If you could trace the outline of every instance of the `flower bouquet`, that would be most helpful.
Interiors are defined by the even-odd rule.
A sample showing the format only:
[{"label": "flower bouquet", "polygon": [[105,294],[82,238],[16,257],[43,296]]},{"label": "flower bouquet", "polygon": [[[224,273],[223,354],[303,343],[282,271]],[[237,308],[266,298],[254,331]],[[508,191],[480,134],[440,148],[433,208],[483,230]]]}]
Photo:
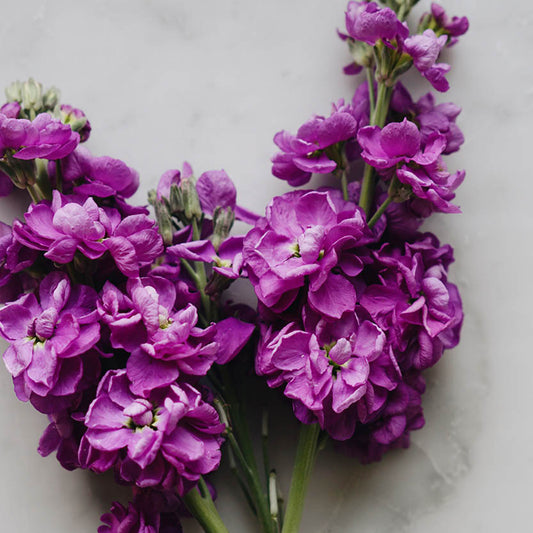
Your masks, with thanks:
[{"label": "flower bouquet", "polygon": [[[181,532],[181,518],[193,516],[207,532],[228,532],[215,505],[218,490],[241,491],[263,533],[296,533],[299,529],[308,482],[319,451],[327,444],[366,463],[379,460],[387,450],[408,447],[410,432],[424,426],[421,398],[425,388],[423,373],[458,343],[463,314],[458,288],[447,279],[454,251],[419,226],[434,212],[459,213],[453,199],[465,172],[448,170],[444,157],[458,150],[464,139],[455,121],[461,109],[453,103],[436,103],[431,91],[415,101],[400,79],[410,68],[418,71],[437,91],[446,92],[449,64],[437,62],[442,49],[453,45],[468,28],[467,18],[450,17],[435,3],[412,33],[404,20],[417,0],[390,0],[382,3],[350,1],[347,5],[345,30],[338,32],[352,55],[344,73],[361,76],[351,99],[334,102],[329,116],[313,116],[294,133],[279,131],[273,139],[279,150],[272,158],[272,174],[293,187],[307,186],[313,174],[325,179],[313,188],[298,188],[270,200],[263,217],[238,204],[235,186],[224,170],[203,171],[197,178],[190,164],[165,172],[147,200],[151,209],[128,202],[140,183],[138,173],[120,160],[91,154],[83,145],[91,135],[91,125],[82,110],[60,103],[58,91],[32,81],[11,84],[0,112],[0,195],[10,195],[14,187],[27,191],[31,203],[21,219],[0,226],[0,333],[10,343],[3,357],[17,396],[50,418],[37,450],[44,456],[55,453],[63,468],[114,472],[117,483],[131,487],[130,503],[115,502],[104,516],[98,533]],[[282,398],[301,425],[291,484],[286,499],[269,454],[271,395]],[[209,476],[224,460],[236,477],[233,486],[214,486]],[[256,299],[253,304],[232,284],[239,279],[253,289]],[[264,409],[249,412],[258,391],[263,389]],[[250,227],[244,235],[231,234],[235,219]]]}]

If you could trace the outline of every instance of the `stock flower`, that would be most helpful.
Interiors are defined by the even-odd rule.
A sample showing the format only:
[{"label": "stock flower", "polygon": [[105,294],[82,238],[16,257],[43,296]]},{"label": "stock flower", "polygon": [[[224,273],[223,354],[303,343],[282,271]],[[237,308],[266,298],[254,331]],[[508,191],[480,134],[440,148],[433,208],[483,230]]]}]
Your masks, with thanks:
[{"label": "stock flower", "polygon": [[[120,160],[106,156],[98,157],[93,156],[86,148],[80,146],[61,162],[61,169],[64,182],[64,191],[67,184],[77,194],[103,198],[118,195],[124,198],[129,198],[135,193],[139,185],[139,174]],[[50,174],[55,177],[55,167],[50,164],[49,169]]]},{"label": "stock flower", "polygon": [[97,471],[105,471],[115,463],[118,474],[123,481],[142,487],[175,488],[181,496],[193,487],[201,475],[207,474],[218,467],[220,460],[221,435],[225,427],[219,420],[216,410],[202,399],[200,393],[189,384],[174,384],[141,396],[133,393],[125,370],[111,370],[106,373],[98,388],[96,397],[90,406],[85,419],[87,431],[83,438],[80,450],[80,458],[83,465]]},{"label": "stock flower", "polygon": [[450,18],[446,13],[443,7],[435,3],[431,3],[431,14],[440,28],[444,30],[450,37],[448,44],[448,46],[452,46],[458,41],[458,37],[465,34],[470,26],[467,17],[460,17],[454,16]]},{"label": "stock flower", "polygon": [[455,213],[460,212],[459,208],[450,202],[455,196],[454,192],[464,178],[464,172],[460,171],[452,175],[447,170],[441,157],[447,142],[445,137],[439,133],[434,133],[429,136],[425,144],[422,143],[422,137],[416,125],[412,122],[405,119],[401,122],[388,123],[382,130],[376,126],[369,126],[361,129],[358,134],[358,140],[363,149],[361,156],[367,163],[382,171],[395,167],[398,180],[406,185],[410,186],[414,195],[426,201],[437,211]]},{"label": "stock flower", "polygon": [[331,147],[335,148],[338,144],[355,137],[357,130],[357,121],[348,110],[334,110],[329,117],[315,116],[300,127],[295,136],[285,130],[278,132],[274,138],[274,142],[282,150],[272,157],[273,164],[272,171],[273,175],[281,179],[287,180],[290,185],[297,186],[307,183],[313,173],[326,174],[334,171],[337,167],[337,162],[332,154],[328,153],[327,149]]},{"label": "stock flower", "polygon": [[460,107],[450,102],[436,105],[434,95],[431,93],[424,94],[415,104],[406,88],[398,81],[394,91],[391,103],[391,108],[397,112],[410,117],[418,125],[420,132],[422,145],[427,143],[430,137],[436,133],[443,135],[446,139],[446,146],[442,154],[450,154],[458,150],[464,141],[464,137],[461,131],[457,125],[456,120],[461,111]]},{"label": "stock flower", "polygon": [[433,30],[427,29],[422,34],[414,35],[404,40],[404,51],[413,58],[414,65],[419,71],[432,85],[437,91],[444,92],[449,89],[449,84],[444,75],[450,70],[450,65],[443,63],[436,63],[440,53],[446,44],[448,39],[446,35],[437,36]]},{"label": "stock flower", "polygon": [[346,452],[357,457],[364,464],[380,460],[387,451],[400,448],[408,448],[410,440],[410,432],[422,428],[425,423],[421,403],[421,397],[425,389],[425,382],[420,373],[412,372],[393,390],[388,395],[384,407],[371,422],[358,425],[352,438],[342,443],[341,448]]},{"label": "stock flower", "polygon": [[374,45],[380,39],[388,43],[395,39],[404,39],[408,36],[409,32],[408,28],[400,22],[393,10],[389,8],[381,8],[374,2],[365,2],[349,1],[346,13],[346,28],[350,37],[356,40],[365,42],[370,45]]},{"label": "stock flower", "polygon": [[447,268],[453,260],[453,252],[450,246],[440,246],[435,236],[428,233],[419,236],[413,243],[405,243],[404,247],[385,244],[375,253],[377,263],[374,268],[379,272],[380,283],[369,285],[361,296],[361,304],[387,333],[401,366],[423,369],[435,364],[442,354],[443,348],[453,348],[458,342],[463,316],[461,302],[456,286],[447,280]]},{"label": "stock flower", "polygon": [[98,528],[98,533],[182,533],[179,514],[180,507],[179,502],[175,494],[169,491],[160,491],[152,489],[137,490],[133,501],[129,503],[127,508],[118,502],[113,503],[109,512],[102,515],[101,520],[104,524]]},{"label": "stock flower", "polygon": [[13,157],[25,160],[40,158],[52,160],[62,159],[72,152],[78,144],[80,139],[79,134],[47,113],[40,113],[32,122],[22,119],[3,119],[0,114],[0,148],[18,148]]},{"label": "stock flower", "polygon": [[143,214],[131,215],[123,218],[117,209],[99,207],[91,197],[86,199],[73,196],[64,196],[54,189],[52,202],[43,201],[38,204],[31,204],[25,216],[25,223],[15,220],[13,226],[15,237],[21,244],[30,248],[43,251],[45,257],[58,263],[64,264],[72,261],[77,251],[92,260],[99,258],[108,250],[120,271],[128,277],[138,276],[140,269],[151,264],[163,251],[162,241],[153,221]]},{"label": "stock flower", "polygon": [[74,128],[74,126],[81,126],[75,130],[78,131],[80,136],[80,142],[85,142],[88,140],[92,128],[90,123],[87,119],[85,114],[82,110],[67,104],[63,104],[59,107],[63,122],[70,125]]},{"label": "stock flower", "polygon": [[301,288],[308,282],[308,302],[314,310],[339,319],[343,312],[354,308],[356,299],[355,289],[349,278],[357,275],[362,269],[362,261],[349,249],[366,244],[372,240],[365,222],[363,212],[352,203],[343,201],[339,191],[326,190],[322,191],[296,191],[274,198],[267,208],[266,215],[247,235],[244,240],[243,255],[248,275],[260,302],[274,312],[283,312],[295,301]]},{"label": "stock flower", "polygon": [[94,290],[84,285],[76,285],[72,286],[67,276],[59,272],[53,272],[44,278],[39,287],[39,298],[33,293],[25,295],[0,309],[0,333],[11,343],[4,355],[4,361],[13,378],[17,395],[22,401],[27,401],[33,392],[39,397],[52,396],[66,396],[75,393],[84,373],[83,357],[100,339],[100,329],[96,314],[96,294]]},{"label": "stock flower", "polygon": [[263,334],[256,358],[256,371],[261,375],[266,375],[270,387],[285,385],[284,394],[293,401],[295,415],[304,423],[318,422],[334,439],[345,440],[352,436],[358,420],[371,414],[381,408],[386,392],[395,388],[400,376],[386,345],[386,335],[377,325],[351,311],[344,313],[338,321],[330,322],[322,318],[315,319],[313,328],[309,323],[304,331],[293,323],[286,326],[279,332],[263,329]]}]

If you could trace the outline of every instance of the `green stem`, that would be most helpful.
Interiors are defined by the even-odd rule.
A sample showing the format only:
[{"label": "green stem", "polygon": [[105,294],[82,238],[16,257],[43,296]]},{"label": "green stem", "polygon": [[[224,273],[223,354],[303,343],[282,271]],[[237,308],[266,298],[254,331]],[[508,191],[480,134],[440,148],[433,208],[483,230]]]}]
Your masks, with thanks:
[{"label": "green stem", "polygon": [[381,205],[372,217],[368,223],[368,228],[372,228],[381,216],[386,210],[388,206],[393,202],[392,197],[388,196],[387,198]]},{"label": "green stem", "polygon": [[320,433],[320,428],[318,424],[306,425],[302,424],[300,434],[287,505],[282,532],[283,533],[298,533],[302,515],[306,491],[315,460],[318,440]]},{"label": "green stem", "polygon": [[[388,87],[384,82],[378,82],[378,90],[377,99],[374,112],[371,116],[370,125],[375,126],[383,127],[386,119],[392,94],[392,88]],[[375,183],[374,170],[372,166],[366,164],[365,166],[360,198],[359,205],[365,212],[368,218],[374,197]]]},{"label": "green stem", "polygon": [[369,94],[370,110],[370,116],[373,116],[375,108],[375,104],[374,83],[374,77],[373,68],[367,66],[366,73],[368,85]]},{"label": "green stem", "polygon": [[343,200],[348,201],[349,200],[348,187],[347,176],[346,169],[342,169],[341,180],[341,184],[343,196]]},{"label": "green stem", "polygon": [[199,489],[194,488],[183,497],[184,502],[191,513],[200,524],[206,533],[229,533],[220,516],[212,500],[208,490],[202,490],[206,484],[203,481],[203,485],[199,487],[203,494],[200,494]]}]

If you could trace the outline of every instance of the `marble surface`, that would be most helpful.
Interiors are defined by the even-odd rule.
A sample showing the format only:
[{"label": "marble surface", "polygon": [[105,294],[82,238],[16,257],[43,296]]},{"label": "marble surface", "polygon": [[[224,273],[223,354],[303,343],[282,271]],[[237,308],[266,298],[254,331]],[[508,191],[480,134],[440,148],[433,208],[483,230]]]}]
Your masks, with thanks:
[{"label": "marble surface", "polygon": [[[362,467],[328,449],[321,455],[313,476],[302,533],[371,533],[524,532],[529,530],[533,465],[531,411],[533,375],[531,309],[533,290],[532,214],[533,182],[530,169],[533,74],[529,55],[533,4],[525,0],[441,0],[449,12],[468,15],[472,28],[458,47],[449,51],[451,91],[440,101],[454,100],[465,108],[459,120],[467,139],[462,151],[449,160],[452,168],[467,168],[467,178],[457,197],[465,214],[434,218],[428,226],[457,249],[452,275],[462,291],[466,315],[462,343],[428,373],[429,389],[425,397],[426,428],[414,433],[410,450],[392,454],[379,464]],[[283,128],[293,130],[314,112],[327,113],[331,100],[350,96],[353,81],[340,73],[349,56],[334,32],[343,22],[344,0],[271,0],[267,3],[236,0],[191,2],[167,0],[30,0],[18,2],[4,0],[0,28],[2,51],[1,85],[32,76],[45,84],[61,87],[63,100],[85,109],[94,128],[89,146],[95,154],[120,157],[141,172],[143,186],[134,199],[144,203],[145,195],[163,171],[188,159],[197,171],[223,167],[238,184],[240,202],[260,212],[270,197],[288,188],[268,174],[273,134]],[[44,460],[35,453],[38,440],[46,419],[14,398],[8,373],[0,371],[0,456],[2,479],[0,486],[0,530],[22,533],[94,532],[111,499],[126,495],[115,489],[109,477],[63,471],[52,456]],[[253,531],[250,516],[237,497],[223,492],[218,500],[231,533]],[[291,421],[282,417],[276,424],[279,429],[274,456],[284,484],[288,484],[289,451],[296,438]],[[1,199],[0,218],[7,222],[22,212],[17,202]],[[197,533],[200,529],[188,521],[185,533]],[[429,88],[420,81],[415,81],[419,94]],[[428,7],[429,1],[421,0],[417,13]],[[228,477],[223,470],[218,479],[222,482]]]}]

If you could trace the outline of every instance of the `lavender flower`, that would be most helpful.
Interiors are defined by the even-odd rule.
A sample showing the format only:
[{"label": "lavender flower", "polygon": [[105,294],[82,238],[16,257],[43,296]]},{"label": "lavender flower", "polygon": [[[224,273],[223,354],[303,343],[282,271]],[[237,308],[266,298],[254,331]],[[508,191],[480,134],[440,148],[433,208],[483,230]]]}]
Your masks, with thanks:
[{"label": "lavender flower", "polygon": [[96,293],[89,286],[77,285],[72,287],[67,276],[58,272],[53,272],[42,281],[39,288],[39,300],[35,294],[27,294],[0,309],[0,332],[11,344],[4,354],[4,361],[8,370],[13,376],[17,397],[23,401],[27,401],[33,393],[39,396],[66,396],[76,393],[84,372],[83,357],[100,339],[100,327],[97,321],[96,310]]},{"label": "lavender flower", "polygon": [[274,142],[282,150],[272,158],[273,165],[272,171],[275,176],[281,179],[287,180],[290,185],[297,186],[307,183],[313,173],[327,174],[334,171],[337,167],[340,155],[337,154],[340,144],[354,137],[357,131],[357,121],[347,109],[338,110],[334,109],[330,117],[315,116],[300,127],[295,136],[284,130],[277,133],[274,138]]},{"label": "lavender flower", "polygon": [[112,370],[104,376],[98,388],[97,394],[88,411],[85,422],[88,428],[80,450],[80,458],[83,465],[97,471],[103,471],[115,464],[119,475],[123,480],[141,487],[161,487],[169,489],[174,487],[181,496],[193,487],[201,476],[214,470],[219,466],[221,437],[224,427],[220,422],[216,410],[202,400],[200,393],[189,384],[174,385],[140,396],[132,393],[131,383],[124,370]]},{"label": "lavender flower", "polygon": [[386,7],[381,9],[375,2],[363,2],[349,1],[346,13],[346,28],[350,37],[356,40],[364,42],[370,45],[374,45],[380,39],[388,43],[394,40],[403,40],[408,36],[409,31],[405,24],[401,23],[392,9]]},{"label": "lavender flower", "polygon": [[304,423],[318,422],[334,439],[345,440],[352,436],[359,421],[365,421],[382,407],[388,391],[393,390],[402,378],[393,356],[387,346],[385,333],[363,313],[360,318],[354,311],[344,313],[339,321],[333,322],[317,317],[302,330],[294,323],[288,325],[278,332],[270,330],[264,331],[256,360],[256,371],[261,375],[266,375],[270,387],[285,385],[284,395],[293,400],[295,414]]},{"label": "lavender flower", "polygon": [[419,71],[432,85],[437,91],[444,92],[449,89],[449,84],[444,75],[450,70],[450,66],[444,63],[436,63],[441,50],[445,46],[448,39],[446,35],[437,36],[433,30],[427,29],[420,35],[415,35],[406,39],[404,43],[404,49],[413,59],[414,65]]},{"label": "lavender flower", "polygon": [[261,303],[276,313],[284,311],[295,301],[301,288],[309,281],[308,301],[313,309],[328,316],[338,318],[346,311],[354,309],[356,298],[355,289],[349,278],[357,275],[362,269],[362,262],[349,249],[366,244],[373,239],[369,232],[360,209],[351,203],[343,201],[339,191],[326,190],[322,191],[296,191],[275,198],[267,208],[266,215],[247,235],[244,242],[243,255],[249,278]]},{"label": "lavender flower", "polygon": [[405,118],[401,123],[389,123],[382,130],[376,126],[369,126],[361,129],[358,134],[358,140],[363,149],[361,156],[367,163],[380,170],[385,170],[396,167],[396,175],[399,181],[411,187],[414,195],[426,201],[436,210],[443,212],[460,212],[459,208],[450,202],[455,196],[454,192],[464,179],[464,172],[458,172],[452,175],[448,173],[442,160],[441,155],[446,146],[446,138],[438,133],[431,134],[424,145],[419,131],[416,125]]}]

